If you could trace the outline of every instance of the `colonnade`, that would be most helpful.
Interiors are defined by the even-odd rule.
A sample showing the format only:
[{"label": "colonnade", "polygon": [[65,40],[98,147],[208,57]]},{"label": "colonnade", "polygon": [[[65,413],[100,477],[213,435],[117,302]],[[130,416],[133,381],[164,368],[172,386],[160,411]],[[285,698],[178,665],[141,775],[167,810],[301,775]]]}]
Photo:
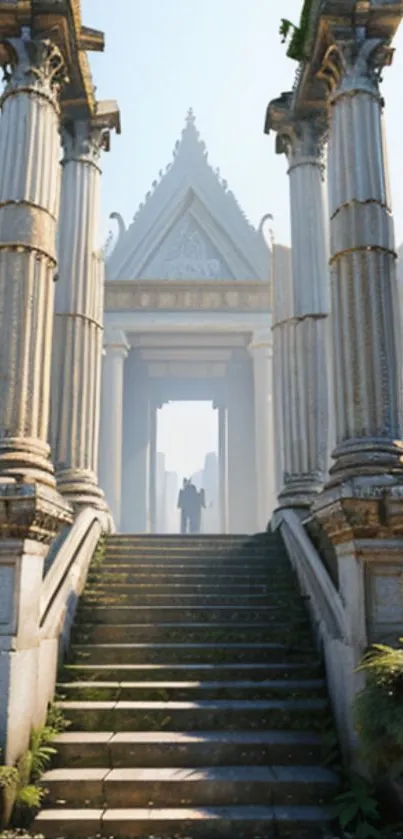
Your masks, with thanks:
[{"label": "colonnade", "polygon": [[[119,128],[119,112],[109,103],[98,103],[95,116],[83,117],[83,111],[66,115],[60,105],[60,95],[66,80],[66,70],[61,50],[50,40],[32,36],[27,27],[18,38],[3,46],[2,62],[7,68],[7,84],[1,100],[0,155],[3,165],[0,199],[0,478],[35,483],[52,491],[54,499],[64,497],[66,510],[91,505],[107,510],[97,479],[98,440],[103,309],[103,256],[97,249],[99,198],[99,160],[102,149],[108,149],[111,128]],[[61,134],[64,151],[62,179],[59,161]]]},{"label": "colonnade", "polygon": [[[276,272],[273,319],[276,410],[276,441],[282,437],[282,472],[279,490],[279,506],[309,508],[328,482],[332,487],[352,478],[361,480],[367,476],[397,475],[402,470],[400,361],[399,356],[399,310],[395,269],[395,250],[385,159],[379,74],[381,65],[388,62],[390,54],[381,41],[352,33],[353,45],[337,41],[325,55],[319,77],[326,82],[324,106],[313,111],[296,104],[296,93],[286,93],[268,105],[266,129],[276,131],[276,152],[287,155],[290,186],[292,250],[292,273]],[[328,196],[323,191],[323,181],[326,141]],[[334,463],[328,473],[330,452]]]},{"label": "colonnade", "polygon": [[[121,330],[107,328],[105,332],[101,422],[101,438],[99,472],[106,498],[118,529],[139,532],[155,532],[157,519],[156,502],[157,411],[165,401],[169,382],[165,381],[161,390],[159,382],[149,376],[147,364],[135,350],[129,350],[125,335]],[[211,378],[211,400],[218,412],[218,453],[220,524],[222,532],[250,532],[266,528],[274,500],[270,466],[274,459],[270,406],[271,336],[269,330],[255,335],[248,351],[234,351],[218,390],[215,380]]]}]

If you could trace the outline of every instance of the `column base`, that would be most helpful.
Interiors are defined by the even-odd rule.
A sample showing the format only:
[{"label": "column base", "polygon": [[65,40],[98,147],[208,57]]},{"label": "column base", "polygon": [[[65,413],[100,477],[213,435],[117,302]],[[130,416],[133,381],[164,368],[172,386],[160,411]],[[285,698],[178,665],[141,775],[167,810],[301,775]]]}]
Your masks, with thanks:
[{"label": "column base", "polygon": [[57,472],[56,476],[57,480],[57,488],[60,493],[72,506],[77,511],[87,507],[92,507],[105,513],[109,514],[109,509],[103,492],[97,484],[97,479],[95,473],[69,469],[64,471]]},{"label": "column base", "polygon": [[327,485],[333,487],[350,479],[365,476],[377,477],[378,482],[389,484],[400,475],[403,480],[403,442],[399,440],[394,440],[382,438],[371,437],[367,438],[358,438],[344,442],[337,446],[331,455],[335,462],[329,470],[330,479]]},{"label": "column base", "polygon": [[315,473],[294,475],[285,477],[285,484],[278,497],[278,506],[274,509],[283,508],[291,508],[295,509],[300,508],[309,509],[316,498],[323,489],[323,476]]},{"label": "column base", "polygon": [[11,478],[19,481],[26,480],[30,483],[34,482],[55,489],[56,483],[53,466],[50,456],[50,446],[35,438],[27,438],[11,437],[0,439],[0,482],[3,478]]}]

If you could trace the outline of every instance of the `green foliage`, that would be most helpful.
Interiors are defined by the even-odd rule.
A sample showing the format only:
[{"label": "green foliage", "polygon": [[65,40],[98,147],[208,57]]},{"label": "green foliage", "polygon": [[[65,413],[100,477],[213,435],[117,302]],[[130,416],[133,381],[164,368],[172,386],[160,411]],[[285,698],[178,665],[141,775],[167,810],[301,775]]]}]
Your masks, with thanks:
[{"label": "green foliage", "polygon": [[358,670],[366,672],[366,686],[357,696],[354,705],[354,720],[360,743],[361,757],[375,775],[381,776],[386,774],[392,777],[398,777],[403,772],[403,648],[396,649],[383,645],[374,645],[364,658]]},{"label": "green foliage", "polygon": [[348,779],[348,785],[345,791],[336,797],[336,802],[338,809],[338,816],[341,828],[359,839],[379,839],[382,835],[378,826],[380,820],[379,807],[373,788],[362,776],[351,774]]},{"label": "green foliage", "polygon": [[64,732],[70,724],[66,719],[61,709],[52,703],[48,709],[46,724],[46,729],[48,733],[48,742],[50,742],[59,734]]},{"label": "green foliage", "polygon": [[8,825],[10,821],[14,824],[23,825],[29,824],[32,819],[32,813],[39,808],[46,793],[45,789],[38,785],[43,774],[51,763],[52,758],[57,750],[51,745],[56,736],[68,726],[61,711],[54,706],[49,706],[46,724],[40,728],[34,729],[31,733],[29,748],[20,757],[15,766],[0,766],[0,789],[3,789],[3,824]]},{"label": "green foliage", "polygon": [[311,13],[315,0],[305,0],[302,10],[299,25],[297,26],[287,19],[282,18],[279,32],[282,39],[282,43],[286,43],[290,35],[289,45],[287,51],[288,57],[299,62],[307,58],[306,49],[306,41],[309,31],[309,26]]},{"label": "green foliage", "polygon": [[19,779],[19,775],[17,767],[8,766],[0,766],[0,789],[7,789],[15,787]]}]

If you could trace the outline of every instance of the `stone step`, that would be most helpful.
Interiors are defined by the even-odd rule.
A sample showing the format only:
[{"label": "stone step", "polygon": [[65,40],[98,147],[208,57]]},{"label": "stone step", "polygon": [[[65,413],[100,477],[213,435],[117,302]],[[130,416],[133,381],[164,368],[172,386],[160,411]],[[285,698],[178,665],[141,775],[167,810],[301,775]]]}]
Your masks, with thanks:
[{"label": "stone step", "polygon": [[100,590],[91,590],[87,589],[80,602],[83,607],[87,606],[92,608],[93,604],[104,605],[148,606],[152,605],[169,606],[185,606],[192,607],[196,605],[206,608],[215,607],[215,605],[224,606],[232,606],[236,608],[243,606],[249,607],[274,605],[288,607],[290,600],[288,593],[286,596],[277,594],[273,601],[268,601],[267,594],[254,594],[246,593],[234,595],[229,595],[222,591],[215,594],[206,595],[202,593],[192,594],[185,594],[147,593],[142,590],[138,593],[122,591],[111,592],[111,588]]},{"label": "stone step", "polygon": [[110,664],[158,663],[167,664],[175,662],[183,663],[187,662],[196,663],[253,662],[257,660],[261,662],[276,662],[301,661],[308,658],[314,658],[312,644],[307,644],[306,650],[296,643],[294,647],[288,647],[281,643],[272,642],[246,643],[242,642],[226,643],[187,643],[180,643],[77,644],[71,648],[75,663]]},{"label": "stone step", "polygon": [[257,730],[258,731],[169,732],[165,731],[129,732],[114,734],[110,732],[67,732],[58,736],[55,741],[57,753],[54,763],[55,767],[108,767],[113,768],[139,766],[145,768],[169,766],[182,768],[196,766],[235,765],[306,764],[321,763],[323,756],[323,743],[321,735],[310,732]]},{"label": "stone step", "polygon": [[40,783],[47,790],[46,801],[51,806],[124,808],[153,806],[157,807],[180,806],[198,806],[263,805],[268,803],[272,806],[288,804],[292,806],[330,803],[338,789],[338,780],[334,773],[326,768],[314,766],[250,766],[239,766],[144,768],[53,769],[44,773]]},{"label": "stone step", "polygon": [[58,683],[58,694],[60,698],[77,701],[121,701],[139,700],[158,701],[194,701],[200,699],[250,699],[257,698],[268,699],[287,694],[287,698],[323,696],[325,692],[325,683],[322,679],[314,680],[267,679],[262,681],[241,680],[209,682],[186,681],[140,682],[115,682],[109,681]]},{"label": "stone step", "polygon": [[87,643],[114,644],[143,642],[147,643],[160,642],[178,642],[185,638],[187,642],[199,643],[210,642],[224,643],[237,641],[250,643],[254,642],[282,640],[283,644],[294,641],[296,636],[310,638],[310,628],[307,618],[297,621],[250,624],[243,622],[230,624],[194,623],[128,624],[114,625],[86,624],[80,623],[76,628],[73,635],[74,642],[82,644]]},{"label": "stone step", "polygon": [[[145,583],[152,585],[166,583],[170,585],[181,585],[204,586],[204,584],[218,586],[237,585],[235,586],[266,585],[274,579],[267,571],[261,574],[237,574],[227,573],[223,574],[218,572],[202,574],[195,572],[191,569],[183,573],[165,572],[152,573],[137,571],[136,569],[118,570],[116,565],[113,570],[102,568],[90,574],[88,578],[89,584],[100,582],[108,585],[113,582],[143,585]],[[276,575],[276,582],[285,581],[290,582],[290,576],[288,572],[282,572]]]},{"label": "stone step", "polygon": [[293,836],[299,839],[323,839],[325,826],[335,817],[334,807],[324,806],[255,806],[216,808],[211,807],[192,809],[184,807],[164,809],[158,808],[112,809],[42,810],[35,819],[34,830],[49,839],[61,836],[71,839],[85,839],[89,836],[115,837],[115,839],[148,839],[152,836],[167,839],[231,839],[243,839],[247,836],[268,839]]},{"label": "stone step", "polygon": [[216,595],[220,597],[236,596],[247,597],[251,595],[259,595],[265,598],[265,602],[275,601],[278,596],[286,596],[288,601],[299,595],[295,587],[292,583],[288,585],[283,584],[278,586],[273,583],[245,583],[239,584],[231,582],[226,584],[225,582],[204,584],[180,583],[145,583],[108,580],[100,576],[97,581],[89,581],[87,594],[122,595],[127,597],[146,596],[160,594],[166,597],[181,595],[192,595],[201,596]]},{"label": "stone step", "polygon": [[141,561],[149,564],[179,562],[187,565],[204,562],[210,566],[215,562],[225,565],[254,563],[258,562],[265,565],[270,564],[276,565],[281,563],[290,568],[289,559],[284,549],[270,548],[255,550],[241,550],[237,549],[228,551],[212,549],[195,550],[179,548],[156,549],[152,548],[131,548],[124,547],[112,549],[107,548],[102,555],[109,561],[115,557],[120,560],[127,556],[129,561],[136,562]]},{"label": "stone step", "polygon": [[151,730],[181,731],[190,730],[194,731],[215,730],[285,729],[289,727],[304,730],[314,729],[318,725],[323,724],[323,718],[328,712],[328,704],[325,699],[316,698],[310,699],[242,700],[200,700],[192,702],[177,701],[167,702],[124,701],[114,702],[101,701],[57,702],[57,706],[62,710],[74,730],[81,731],[144,731]]},{"label": "stone step", "polygon": [[83,664],[65,666],[62,673],[62,677],[69,682],[74,679],[80,681],[116,681],[117,676],[122,681],[136,681],[185,680],[230,680],[239,679],[262,680],[266,678],[283,680],[308,678],[306,679],[318,678],[322,672],[320,663],[313,659],[302,663],[294,663],[281,661],[276,663],[244,663],[196,664],[192,663],[184,664],[173,663],[169,664],[97,664],[93,665]]},{"label": "stone step", "polygon": [[[209,608],[205,606],[194,606],[190,608],[181,608],[177,606],[100,606],[94,605],[91,609],[80,607],[77,620],[81,624],[100,624],[104,625],[117,624],[131,624],[135,616],[137,623],[175,623],[181,620],[188,623],[198,623],[202,621],[206,623],[238,623],[242,622],[253,623],[259,623],[263,620],[269,623],[278,621],[284,614],[284,606],[277,604],[269,606],[241,606],[240,607],[219,605]],[[287,608],[287,615],[293,619],[306,618],[306,612],[302,604]]]},{"label": "stone step", "polygon": [[133,569],[153,572],[160,571],[202,571],[209,574],[224,573],[231,570],[235,573],[253,572],[257,571],[273,573],[282,570],[291,571],[288,559],[274,557],[269,560],[265,557],[258,558],[254,557],[246,561],[242,558],[222,558],[217,562],[216,556],[203,559],[203,555],[195,559],[179,556],[169,556],[168,560],[160,555],[153,557],[140,557],[135,554],[124,556],[117,555],[116,559],[112,556],[106,555],[99,568]]}]

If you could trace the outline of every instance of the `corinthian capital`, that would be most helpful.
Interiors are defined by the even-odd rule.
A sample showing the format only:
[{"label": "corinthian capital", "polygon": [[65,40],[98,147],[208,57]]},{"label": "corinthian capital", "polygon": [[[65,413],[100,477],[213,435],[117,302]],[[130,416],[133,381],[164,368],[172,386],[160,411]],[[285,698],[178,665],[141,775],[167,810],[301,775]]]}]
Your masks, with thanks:
[{"label": "corinthian capital", "polygon": [[265,133],[276,132],[276,154],[286,154],[291,166],[308,159],[321,160],[324,141],[326,136],[327,124],[323,114],[304,117],[300,119],[296,116],[293,106],[293,92],[282,93],[279,98],[271,101],[268,106],[266,114]]},{"label": "corinthian capital", "polygon": [[349,40],[336,40],[325,52],[317,77],[325,83],[331,96],[356,90],[361,90],[377,95],[382,71],[385,66],[392,64],[393,50],[382,38],[367,38],[364,30],[357,28]]},{"label": "corinthian capital", "polygon": [[64,58],[59,48],[49,39],[43,39],[39,37],[31,37],[29,29],[24,27],[20,38],[11,39],[0,42],[0,64],[3,69],[5,79],[7,83],[3,98],[23,88],[30,88],[54,101],[58,100],[61,89],[68,81]]},{"label": "corinthian capital", "polygon": [[64,157],[63,162],[66,163],[72,160],[77,160],[96,164],[99,160],[102,150],[109,150],[110,142],[110,133],[108,127],[94,126],[89,120],[77,120],[77,121],[64,125],[62,132],[62,140],[64,152]]},{"label": "corinthian capital", "polygon": [[66,121],[63,127],[62,138],[64,153],[64,163],[74,160],[97,164],[103,151],[109,151],[111,130],[115,129],[120,134],[120,117],[118,108],[115,102],[99,102],[97,106],[96,115],[89,120],[84,120]]}]

